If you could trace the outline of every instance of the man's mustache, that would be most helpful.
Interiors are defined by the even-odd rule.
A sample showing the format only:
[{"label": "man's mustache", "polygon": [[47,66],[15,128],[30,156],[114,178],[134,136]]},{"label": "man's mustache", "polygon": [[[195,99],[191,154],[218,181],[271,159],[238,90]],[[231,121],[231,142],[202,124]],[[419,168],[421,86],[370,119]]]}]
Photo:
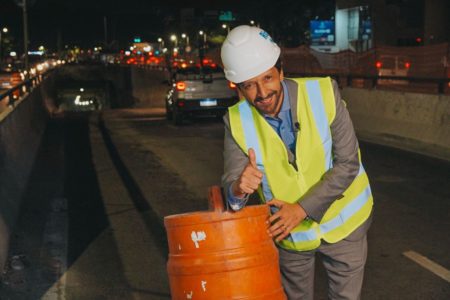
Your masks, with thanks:
[{"label": "man's mustache", "polygon": [[277,91],[274,91],[265,97],[264,98],[260,97],[255,98],[255,102],[258,102],[263,101],[270,98],[277,93],[275,92]]}]

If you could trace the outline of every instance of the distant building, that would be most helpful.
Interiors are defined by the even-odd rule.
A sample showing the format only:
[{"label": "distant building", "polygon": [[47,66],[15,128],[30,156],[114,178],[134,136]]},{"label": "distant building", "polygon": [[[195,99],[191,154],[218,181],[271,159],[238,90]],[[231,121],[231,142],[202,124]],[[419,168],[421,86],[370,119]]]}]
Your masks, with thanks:
[{"label": "distant building", "polygon": [[445,0],[336,0],[336,10],[334,20],[333,36],[334,42],[328,43],[312,42],[311,48],[325,52],[336,52],[347,50],[358,52],[367,50],[377,45],[400,46],[417,46],[448,42],[450,37],[450,1]]}]

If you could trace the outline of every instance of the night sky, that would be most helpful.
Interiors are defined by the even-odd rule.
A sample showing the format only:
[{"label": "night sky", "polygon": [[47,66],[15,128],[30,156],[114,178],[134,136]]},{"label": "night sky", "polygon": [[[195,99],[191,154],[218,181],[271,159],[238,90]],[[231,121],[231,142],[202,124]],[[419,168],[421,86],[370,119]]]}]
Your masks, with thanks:
[{"label": "night sky", "polygon": [[[213,10],[231,10],[239,15],[242,20],[259,19],[260,25],[270,32],[271,30],[286,34],[290,30],[285,30],[282,26],[288,26],[286,19],[292,20],[289,26],[300,27],[294,21],[304,15],[305,19],[312,14],[321,13],[326,19],[334,8],[334,0],[322,0],[319,5],[317,0],[284,0],[280,1],[256,0],[245,1],[233,0],[224,0],[218,1],[210,0],[184,1],[181,7],[178,1],[168,0],[40,0],[28,0],[32,3],[29,8],[29,22],[30,48],[34,49],[43,44],[47,48],[56,50],[57,46],[58,34],[62,45],[77,45],[85,48],[103,44],[104,38],[104,17],[106,16],[108,27],[108,42],[114,41],[116,48],[124,48],[136,35],[145,40],[155,41],[160,36],[165,36],[173,32],[180,34],[183,30],[179,24],[180,8],[196,8],[197,14],[191,30],[197,30],[204,25],[204,21],[201,17],[202,11]],[[15,4],[15,0],[0,0],[0,27],[7,26],[20,52],[22,48],[22,9]]]}]

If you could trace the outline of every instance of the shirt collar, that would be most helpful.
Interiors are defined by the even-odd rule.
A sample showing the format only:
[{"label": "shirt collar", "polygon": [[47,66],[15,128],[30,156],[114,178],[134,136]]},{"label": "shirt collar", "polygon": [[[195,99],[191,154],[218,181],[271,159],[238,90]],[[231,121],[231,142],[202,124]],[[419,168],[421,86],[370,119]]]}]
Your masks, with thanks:
[{"label": "shirt collar", "polygon": [[286,84],[283,79],[281,82],[283,89],[283,101],[282,106],[279,112],[284,111],[282,112],[287,111],[291,109],[289,99],[288,90]]}]

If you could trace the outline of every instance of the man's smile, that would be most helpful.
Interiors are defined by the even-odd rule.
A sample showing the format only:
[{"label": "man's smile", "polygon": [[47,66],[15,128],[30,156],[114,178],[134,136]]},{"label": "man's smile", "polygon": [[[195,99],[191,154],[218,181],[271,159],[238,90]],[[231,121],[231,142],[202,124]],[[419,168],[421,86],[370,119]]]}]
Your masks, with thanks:
[{"label": "man's smile", "polygon": [[276,91],[274,91],[272,92],[264,98],[260,97],[257,97],[255,100],[255,104],[267,105],[270,104],[271,101],[274,95],[276,95]]}]

